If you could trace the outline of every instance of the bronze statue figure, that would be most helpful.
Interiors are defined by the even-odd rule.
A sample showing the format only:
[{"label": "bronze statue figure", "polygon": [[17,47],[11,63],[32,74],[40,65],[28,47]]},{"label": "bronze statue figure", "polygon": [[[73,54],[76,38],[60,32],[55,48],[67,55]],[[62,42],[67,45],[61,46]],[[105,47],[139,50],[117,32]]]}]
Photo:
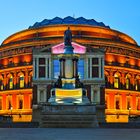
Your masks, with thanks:
[{"label": "bronze statue figure", "polygon": [[65,46],[71,46],[72,38],[72,33],[70,29],[70,27],[68,27],[68,28],[64,33],[64,42]]}]

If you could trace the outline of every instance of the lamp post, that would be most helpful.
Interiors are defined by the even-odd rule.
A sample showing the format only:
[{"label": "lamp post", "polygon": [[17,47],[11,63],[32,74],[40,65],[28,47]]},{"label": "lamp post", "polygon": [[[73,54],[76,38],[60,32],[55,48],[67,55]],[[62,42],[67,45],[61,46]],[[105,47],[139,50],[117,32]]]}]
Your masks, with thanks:
[{"label": "lamp post", "polygon": [[11,113],[11,121],[12,119],[12,110],[13,108],[12,105],[10,109]]},{"label": "lamp post", "polygon": [[130,121],[130,113],[131,107],[129,107],[129,115],[128,113],[129,117],[128,115],[129,119],[129,123]]}]

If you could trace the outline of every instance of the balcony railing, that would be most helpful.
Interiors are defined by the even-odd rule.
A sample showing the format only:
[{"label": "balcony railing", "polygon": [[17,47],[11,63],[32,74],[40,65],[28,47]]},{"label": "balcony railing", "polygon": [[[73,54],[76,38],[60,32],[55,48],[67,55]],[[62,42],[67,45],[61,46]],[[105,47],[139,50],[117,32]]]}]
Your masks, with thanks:
[{"label": "balcony railing", "polygon": [[108,66],[117,66],[121,67],[134,69],[139,70],[140,70],[140,67],[135,65],[131,65],[127,63],[124,64],[116,62],[109,62],[105,61],[105,65]]},{"label": "balcony railing", "polygon": [[27,66],[32,65],[32,62],[21,62],[19,63],[11,63],[7,65],[4,65],[0,64],[0,68],[1,70],[4,69],[10,68],[23,66]]}]

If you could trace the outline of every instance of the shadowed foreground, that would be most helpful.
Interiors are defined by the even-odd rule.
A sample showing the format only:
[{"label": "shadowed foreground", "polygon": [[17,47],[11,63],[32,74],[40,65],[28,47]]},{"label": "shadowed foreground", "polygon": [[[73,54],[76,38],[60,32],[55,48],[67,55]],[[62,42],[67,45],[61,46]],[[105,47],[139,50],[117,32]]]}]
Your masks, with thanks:
[{"label": "shadowed foreground", "polygon": [[83,129],[72,129],[66,128],[68,129],[60,128],[21,128],[0,128],[0,140],[39,140],[139,140],[140,138],[140,129]]}]

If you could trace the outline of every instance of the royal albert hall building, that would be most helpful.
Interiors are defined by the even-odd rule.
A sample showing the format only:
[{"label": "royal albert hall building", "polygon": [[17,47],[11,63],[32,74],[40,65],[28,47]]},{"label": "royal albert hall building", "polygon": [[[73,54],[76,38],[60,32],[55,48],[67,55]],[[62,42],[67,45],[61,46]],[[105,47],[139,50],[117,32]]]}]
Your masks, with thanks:
[{"label": "royal albert hall building", "polygon": [[[48,51],[52,52],[51,51],[51,47],[63,43],[64,32],[69,25],[71,31],[73,35],[72,42],[78,44],[87,48],[93,48],[102,48],[105,53],[104,69],[105,85],[104,92],[105,106],[105,120],[108,122],[128,122],[130,117],[138,117],[140,114],[140,48],[135,40],[129,36],[119,31],[112,29],[108,26],[101,22],[97,22],[92,19],[86,19],[82,17],[76,18],[71,17],[61,18],[57,17],[50,20],[46,19],[41,22],[37,22],[32,26],[25,30],[13,34],[7,38],[3,41],[0,47],[0,115],[8,116],[12,116],[14,121],[32,121],[32,100],[33,86],[32,81],[34,73],[33,72],[33,61],[32,52],[34,48],[39,48],[48,47]],[[92,49],[88,52],[92,51]]]}]

